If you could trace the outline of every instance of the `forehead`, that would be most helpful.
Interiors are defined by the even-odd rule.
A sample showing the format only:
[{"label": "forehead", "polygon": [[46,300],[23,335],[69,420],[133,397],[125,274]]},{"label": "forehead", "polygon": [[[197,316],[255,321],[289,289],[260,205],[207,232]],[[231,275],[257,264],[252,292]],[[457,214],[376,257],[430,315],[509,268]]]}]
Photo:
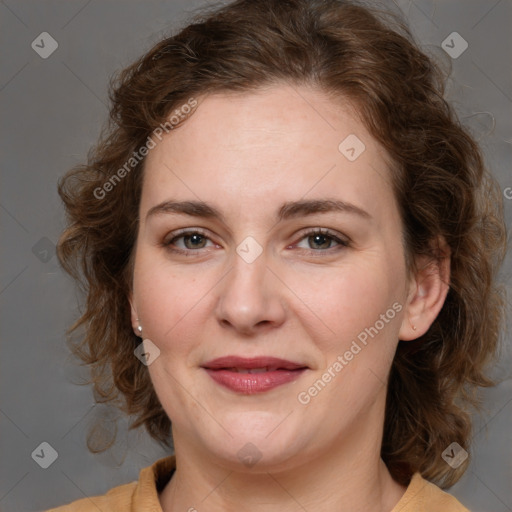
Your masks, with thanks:
[{"label": "forehead", "polygon": [[227,207],[232,203],[253,208],[308,196],[314,198],[343,192],[344,199],[355,201],[357,197],[366,196],[369,205],[392,200],[386,153],[360,121],[352,104],[346,101],[334,101],[317,89],[284,85],[278,85],[252,92],[215,94],[198,98],[198,107],[182,125],[166,134],[146,158],[142,210],[150,208],[155,202],[166,200],[168,195],[205,200],[217,199]]}]

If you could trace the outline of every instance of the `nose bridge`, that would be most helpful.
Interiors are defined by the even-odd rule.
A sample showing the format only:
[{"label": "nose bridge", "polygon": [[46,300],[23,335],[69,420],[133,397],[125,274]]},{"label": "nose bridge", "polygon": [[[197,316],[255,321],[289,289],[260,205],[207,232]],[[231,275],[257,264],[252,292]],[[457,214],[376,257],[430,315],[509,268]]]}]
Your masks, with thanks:
[{"label": "nose bridge", "polygon": [[220,294],[217,309],[218,320],[224,324],[229,324],[238,330],[249,331],[259,324],[274,323],[282,321],[284,312],[282,305],[278,286],[272,281],[273,275],[267,270],[268,256],[262,249],[257,255],[255,249],[250,240],[242,243],[237,247],[237,253],[233,255],[232,267],[224,280]]}]

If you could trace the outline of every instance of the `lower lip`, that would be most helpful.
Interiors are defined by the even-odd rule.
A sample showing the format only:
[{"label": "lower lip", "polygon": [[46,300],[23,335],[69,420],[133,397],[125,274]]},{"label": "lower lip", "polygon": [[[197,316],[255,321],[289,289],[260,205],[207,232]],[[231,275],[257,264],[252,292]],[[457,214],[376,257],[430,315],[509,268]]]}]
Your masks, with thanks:
[{"label": "lower lip", "polygon": [[240,373],[227,370],[214,370],[205,368],[206,371],[214,381],[223,386],[237,392],[249,395],[264,392],[295,380],[305,371],[305,369],[268,371],[263,373]]}]

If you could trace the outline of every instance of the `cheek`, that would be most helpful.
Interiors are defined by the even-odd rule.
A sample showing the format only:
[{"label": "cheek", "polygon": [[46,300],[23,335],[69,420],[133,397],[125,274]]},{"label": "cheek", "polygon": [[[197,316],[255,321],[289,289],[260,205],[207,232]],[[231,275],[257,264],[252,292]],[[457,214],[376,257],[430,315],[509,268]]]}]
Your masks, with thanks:
[{"label": "cheek", "polygon": [[[310,291],[305,301],[321,320],[307,326],[308,336],[315,342],[321,364],[317,374],[304,388],[302,398],[311,399],[310,410],[323,414],[327,403],[332,411],[326,421],[334,429],[365,407],[381,392],[391,365],[398,338],[402,306],[398,292],[400,277],[391,266],[362,264],[347,266],[321,279],[307,279]],[[325,376],[327,380],[325,388],[317,382]],[[298,294],[307,292],[305,286]],[[329,327],[320,329],[320,323]]]},{"label": "cheek", "polygon": [[158,263],[158,258],[142,254],[136,263],[134,275],[134,298],[139,316],[144,330],[144,335],[149,338],[163,350],[168,350],[172,341],[179,332],[181,348],[186,346],[186,339],[194,325],[198,325],[196,317],[205,298],[215,282],[213,278],[209,279],[209,273],[201,271],[200,277],[192,270],[192,266],[186,269],[177,269],[166,263]]},{"label": "cheek", "polygon": [[[360,332],[374,324],[392,305],[396,300],[395,283],[397,276],[389,268],[367,262],[361,262],[332,269],[302,274],[299,279],[297,275],[287,277],[298,285],[294,286],[294,291],[302,304],[306,305],[310,312],[308,316],[312,320],[307,324],[313,338],[322,344],[322,349],[327,352],[338,351],[357,337]],[[302,315],[303,321],[307,317]]]}]

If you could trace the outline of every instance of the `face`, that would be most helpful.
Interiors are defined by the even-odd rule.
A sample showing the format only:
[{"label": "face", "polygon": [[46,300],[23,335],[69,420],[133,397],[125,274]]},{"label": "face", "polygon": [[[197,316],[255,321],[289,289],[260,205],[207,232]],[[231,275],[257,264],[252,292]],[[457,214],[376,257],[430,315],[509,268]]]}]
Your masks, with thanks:
[{"label": "face", "polygon": [[399,338],[408,293],[400,217],[393,193],[384,151],[370,135],[347,102],[330,100],[319,90],[278,85],[254,93],[213,95],[197,99],[200,105],[183,125],[165,135],[146,158],[131,300],[133,326],[141,324],[148,348],[161,351],[148,368],[157,394],[172,423],[176,450],[197,450],[237,467],[249,457],[259,459],[259,467],[282,467],[302,463],[322,453],[333,453],[361,439],[378,442],[384,417],[385,382]]}]

